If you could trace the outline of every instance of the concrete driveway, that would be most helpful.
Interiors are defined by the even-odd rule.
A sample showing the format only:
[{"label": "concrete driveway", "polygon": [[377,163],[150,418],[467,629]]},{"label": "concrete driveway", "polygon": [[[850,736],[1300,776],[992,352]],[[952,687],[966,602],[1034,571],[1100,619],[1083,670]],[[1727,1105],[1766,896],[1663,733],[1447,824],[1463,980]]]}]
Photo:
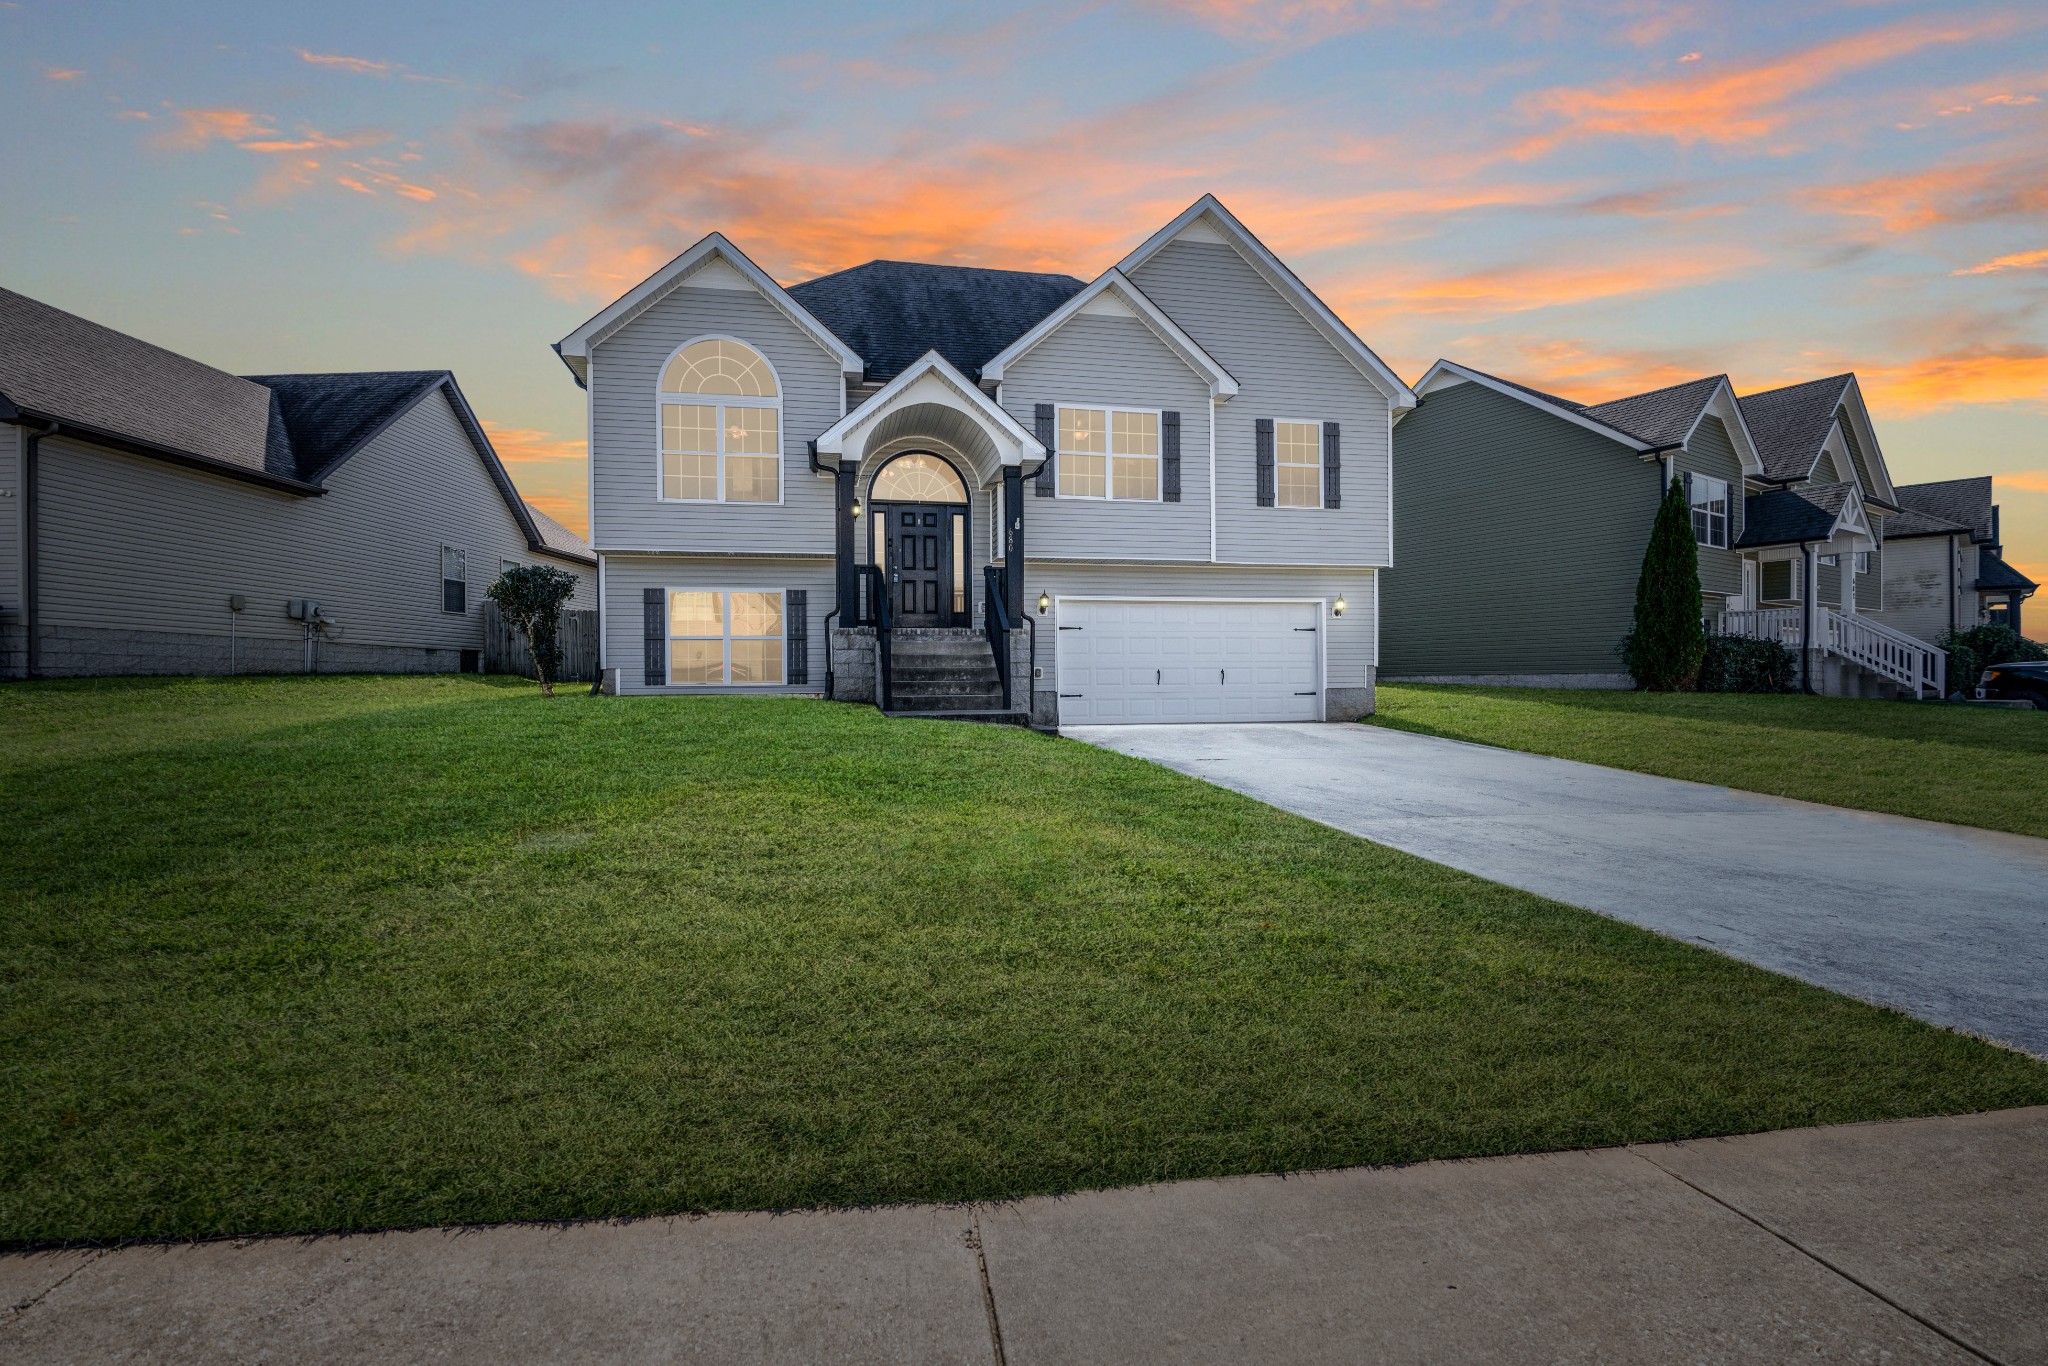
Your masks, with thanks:
[{"label": "concrete driveway", "polygon": [[1363,725],[1265,725],[1080,726],[1062,731],[1070,737],[1155,761],[1345,831],[1478,875],[1717,949],[1748,962],[2048,1057],[2048,841],[1788,800]]}]

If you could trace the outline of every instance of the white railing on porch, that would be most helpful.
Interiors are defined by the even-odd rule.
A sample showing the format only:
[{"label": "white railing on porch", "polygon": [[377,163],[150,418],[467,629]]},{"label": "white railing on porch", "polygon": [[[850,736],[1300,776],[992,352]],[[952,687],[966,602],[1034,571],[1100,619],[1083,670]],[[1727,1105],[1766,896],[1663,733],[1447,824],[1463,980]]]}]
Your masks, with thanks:
[{"label": "white railing on porch", "polygon": [[1720,614],[1717,624],[1709,619],[1709,630],[1718,630],[1719,634],[1777,641],[1796,652],[1800,647],[1800,608],[1727,611]]},{"label": "white railing on porch", "polygon": [[[1821,607],[1814,646],[1888,679],[1920,697],[1931,688],[1935,697],[1946,696],[1946,654],[1928,643],[1862,616]],[[1716,619],[1708,619],[1708,628],[1726,635],[1775,640],[1797,653],[1801,646],[1801,608],[1725,611]]]},{"label": "white railing on porch", "polygon": [[1927,643],[1861,616],[1823,608],[1826,647],[1829,651],[1906,687],[1918,698],[1931,686],[1936,697],[1945,696],[1945,653]]}]

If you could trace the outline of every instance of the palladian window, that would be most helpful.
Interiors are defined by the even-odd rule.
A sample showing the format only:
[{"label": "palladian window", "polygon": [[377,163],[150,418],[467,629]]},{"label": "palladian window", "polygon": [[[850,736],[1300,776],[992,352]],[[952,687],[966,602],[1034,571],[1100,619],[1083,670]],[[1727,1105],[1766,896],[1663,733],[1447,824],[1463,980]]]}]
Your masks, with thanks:
[{"label": "palladian window", "polygon": [[679,501],[779,502],[781,497],[781,436],[779,387],[766,359],[740,342],[714,338],[687,345],[670,360],[662,375],[660,389],[661,443],[660,498]]}]

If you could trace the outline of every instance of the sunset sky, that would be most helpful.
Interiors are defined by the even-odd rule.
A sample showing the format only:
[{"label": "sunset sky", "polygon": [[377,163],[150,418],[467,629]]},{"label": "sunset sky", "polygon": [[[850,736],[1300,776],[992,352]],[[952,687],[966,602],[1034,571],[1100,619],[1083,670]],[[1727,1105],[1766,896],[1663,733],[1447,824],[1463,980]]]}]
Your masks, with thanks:
[{"label": "sunset sky", "polygon": [[1096,274],[1204,191],[1215,192],[1410,382],[1444,355],[1590,402],[1722,370],[1745,392],[1852,368],[1860,375],[1898,482],[1996,474],[2010,559],[2048,583],[2048,5],[1630,1],[1461,5],[1333,0],[1149,0],[1008,7],[774,4],[149,4],[0,0],[0,283],[236,372],[452,368],[531,498],[581,528],[582,397],[547,344],[708,230],[721,230],[785,283],[879,257]]}]

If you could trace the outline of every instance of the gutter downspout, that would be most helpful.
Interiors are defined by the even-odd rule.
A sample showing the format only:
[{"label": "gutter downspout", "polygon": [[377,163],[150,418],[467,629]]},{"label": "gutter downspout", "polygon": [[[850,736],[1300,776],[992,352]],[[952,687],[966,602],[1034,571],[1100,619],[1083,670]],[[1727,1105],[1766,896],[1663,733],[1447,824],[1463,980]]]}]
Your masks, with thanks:
[{"label": "gutter downspout", "polygon": [[23,575],[24,675],[27,679],[39,679],[41,656],[39,637],[39,456],[41,440],[59,432],[60,424],[52,419],[42,431],[24,430],[21,477],[23,510]]},{"label": "gutter downspout", "polygon": [[1817,598],[1816,566],[1811,542],[1801,541],[1800,546],[1802,557],[1802,634],[1801,667],[1802,692],[1808,695],[1818,695],[1812,685],[1811,673],[1812,627]]}]

